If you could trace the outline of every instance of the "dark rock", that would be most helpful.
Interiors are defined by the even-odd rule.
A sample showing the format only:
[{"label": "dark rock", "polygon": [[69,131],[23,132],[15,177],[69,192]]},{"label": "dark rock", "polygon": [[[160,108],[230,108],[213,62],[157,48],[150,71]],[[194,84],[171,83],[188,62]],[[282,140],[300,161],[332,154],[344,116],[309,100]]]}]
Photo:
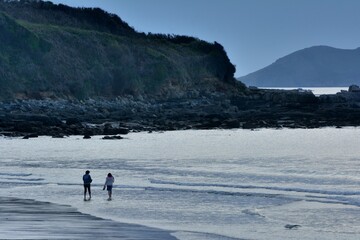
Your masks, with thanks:
[{"label": "dark rock", "polygon": [[37,128],[41,127],[43,125],[39,122],[34,122],[24,121],[18,120],[20,121],[15,121],[14,124],[13,131],[21,132],[26,133],[30,133],[35,132]]},{"label": "dark rock", "polygon": [[320,95],[319,98],[319,102],[322,103],[332,103],[330,104],[339,103],[344,103],[346,102],[346,98],[340,93],[341,94],[331,95]]},{"label": "dark rock", "polygon": [[26,135],[22,138],[24,139],[37,138],[38,138],[38,135],[36,134],[30,134]]},{"label": "dark rock", "polygon": [[119,127],[114,127],[110,125],[109,127],[109,125],[105,125],[105,127],[103,133],[105,135],[115,135],[120,134],[125,135],[129,133],[131,131],[127,128]]},{"label": "dark rock", "polygon": [[193,126],[197,129],[210,129],[217,128],[221,126],[222,122],[216,119],[212,119],[210,120],[202,121],[202,122],[197,124],[197,125]]},{"label": "dark rock", "polygon": [[240,126],[240,122],[236,119],[228,119],[226,120],[222,123],[222,126],[225,128],[239,128]]},{"label": "dark rock", "polygon": [[299,103],[303,104],[308,103],[317,103],[318,99],[317,98],[311,91],[307,91],[299,89],[295,90],[264,90],[264,95],[261,97],[264,99],[271,102],[283,104],[288,103]]},{"label": "dark rock", "polygon": [[108,140],[118,140],[123,139],[123,137],[115,135],[116,136],[105,136],[101,139]]},{"label": "dark rock", "polygon": [[69,125],[74,125],[81,124],[81,121],[77,118],[70,118],[66,119],[66,124]]},{"label": "dark rock", "polygon": [[26,122],[33,122],[41,125],[50,126],[57,126],[62,124],[62,122],[57,118],[52,116],[48,116],[43,114],[27,113],[22,113],[18,114],[10,114],[4,117],[7,118],[11,118],[15,120],[15,121]]},{"label": "dark rock", "polygon": [[52,135],[52,138],[63,138],[66,136],[62,134],[55,134],[57,135]]},{"label": "dark rock", "polygon": [[357,85],[351,85],[350,87],[349,85],[349,90],[347,91],[352,92],[360,92],[360,87]]},{"label": "dark rock", "polygon": [[246,122],[242,124],[242,128],[245,129],[252,129],[250,130],[257,128],[258,126],[256,122]]},{"label": "dark rock", "polygon": [[[31,100],[14,102],[0,103],[0,131],[9,136],[25,136],[31,134],[54,136],[79,135],[86,136],[102,135],[113,136],[140,131],[164,131],[188,129],[212,129],[216,128],[227,129],[240,127],[245,129],[268,128],[314,128],[328,126],[360,126],[360,102],[356,98],[360,93],[346,91],[342,93],[330,95],[323,95],[316,97],[311,93],[298,90],[294,91],[258,89],[254,93],[250,89],[246,95],[232,96],[231,97],[214,95],[197,99],[147,100],[125,99],[107,100],[89,100],[81,102],[60,100],[50,101],[35,101]],[[105,115],[106,111],[114,114]],[[59,121],[59,119],[66,119],[66,121]]]},{"label": "dark rock", "polygon": [[0,135],[8,137],[16,137],[23,136],[18,134],[19,133],[14,132],[2,131],[1,133],[0,131]]},{"label": "dark rock", "polygon": [[287,229],[291,230],[295,229],[299,229],[297,228],[301,227],[301,225],[291,224],[286,224],[284,227]]},{"label": "dark rock", "polygon": [[85,134],[83,138],[84,139],[91,139],[91,135],[89,134]]}]

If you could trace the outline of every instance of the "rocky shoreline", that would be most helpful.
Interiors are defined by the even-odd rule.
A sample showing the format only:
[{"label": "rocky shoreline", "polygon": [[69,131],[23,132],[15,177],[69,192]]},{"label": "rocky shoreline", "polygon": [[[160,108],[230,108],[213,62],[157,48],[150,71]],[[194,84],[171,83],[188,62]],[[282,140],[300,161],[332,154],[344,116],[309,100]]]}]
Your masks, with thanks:
[{"label": "rocky shoreline", "polygon": [[[241,128],[245,129],[268,128],[316,128],[330,126],[334,127],[353,126],[360,126],[360,90],[353,86],[347,91],[336,94],[316,96],[311,91],[297,90],[276,90],[249,88],[245,94],[228,96],[218,93],[214,93],[195,98],[182,98],[162,100],[156,100],[148,98],[129,96],[110,100],[102,99],[91,99],[82,101],[76,100],[19,100],[4,102],[0,102],[0,135],[29,138],[44,135],[56,137],[62,137],[70,135],[82,135],[86,138],[96,135],[105,135],[114,136],[126,134],[131,131],[162,131],[192,129],[224,129]],[[111,139],[122,139],[120,138],[107,138]]]}]

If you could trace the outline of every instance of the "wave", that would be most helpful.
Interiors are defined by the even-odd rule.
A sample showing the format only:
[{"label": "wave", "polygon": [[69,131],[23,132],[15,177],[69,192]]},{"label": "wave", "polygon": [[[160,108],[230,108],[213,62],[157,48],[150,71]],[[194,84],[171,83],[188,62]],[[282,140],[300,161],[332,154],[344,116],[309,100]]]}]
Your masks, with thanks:
[{"label": "wave", "polygon": [[199,239],[218,240],[242,240],[244,239],[235,238],[217,234],[211,233],[206,233],[191,231],[176,231],[170,234],[179,239],[192,239],[190,240]]},{"label": "wave", "polygon": [[259,213],[260,212],[256,209],[246,209],[242,211],[242,213],[253,216],[257,216],[260,217],[265,218],[265,216]]},{"label": "wave", "polygon": [[41,182],[37,182],[31,181],[27,182],[21,181],[23,182],[13,181],[0,181],[0,188],[9,188],[23,186],[35,186],[46,185],[46,183]]},{"label": "wave", "polygon": [[281,194],[262,193],[246,192],[231,192],[215,190],[205,190],[185,189],[166,188],[160,187],[162,188],[150,187],[145,187],[144,189],[148,191],[160,191],[177,192],[198,193],[214,194],[230,196],[237,196],[254,197],[275,198],[280,198],[292,201],[296,201],[301,199],[294,199],[292,196],[291,198]]},{"label": "wave", "polygon": [[[281,200],[278,204],[281,205],[285,203],[300,201],[314,202],[326,204],[335,204],[350,205],[360,207],[360,200],[358,200],[359,191],[349,191],[345,192],[339,191],[315,190],[309,189],[290,188],[270,187],[255,186],[245,185],[247,186],[236,185],[197,183],[182,183],[169,181],[151,180],[152,183],[157,184],[184,186],[192,186],[196,187],[201,186],[207,187],[212,186],[225,188],[242,189],[256,189],[275,190],[279,191],[305,193],[302,195],[289,195],[285,193],[257,192],[246,191],[242,192],[220,190],[198,189],[162,187],[146,187],[144,190],[177,192],[192,193],[198,193],[215,194],[227,196],[252,197],[271,198]],[[315,193],[322,194],[321,196],[311,195],[307,193]],[[242,212],[246,214],[254,215],[257,213],[251,212]],[[324,194],[328,193],[328,195]]]},{"label": "wave", "polygon": [[42,181],[46,179],[43,178],[1,178],[7,180],[23,181],[27,181],[31,182]]},{"label": "wave", "polygon": [[258,189],[271,190],[288,192],[311,193],[331,195],[354,196],[360,195],[360,191],[348,191],[332,190],[310,189],[305,188],[287,187],[281,187],[267,186],[245,185],[228,184],[210,183],[193,183],[185,182],[165,181],[161,180],[149,179],[149,180],[152,184],[169,185],[185,186],[194,187],[219,187],[223,188],[242,189]]},{"label": "wave", "polygon": [[0,179],[3,181],[9,180],[6,182],[17,183],[36,182],[40,182],[46,180],[43,178],[37,178],[31,177],[33,178],[27,178],[34,175],[30,173],[8,173],[0,172]]},{"label": "wave", "polygon": [[4,173],[0,172],[0,176],[7,176],[22,177],[27,177],[33,175],[30,173]]}]

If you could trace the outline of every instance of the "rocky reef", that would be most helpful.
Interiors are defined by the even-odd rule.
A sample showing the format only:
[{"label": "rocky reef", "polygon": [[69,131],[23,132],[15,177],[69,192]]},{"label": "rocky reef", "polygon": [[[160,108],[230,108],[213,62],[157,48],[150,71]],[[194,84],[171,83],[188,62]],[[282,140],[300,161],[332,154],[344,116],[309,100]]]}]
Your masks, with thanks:
[{"label": "rocky reef", "polygon": [[7,136],[22,136],[26,138],[47,135],[55,137],[63,137],[69,135],[82,135],[90,137],[94,135],[112,135],[126,134],[131,131],[162,131],[192,129],[222,129],[241,128],[245,129],[266,128],[315,128],[328,126],[339,127],[360,125],[360,92],[356,86],[351,86],[348,91],[343,91],[337,94],[316,96],[310,91],[296,90],[289,90],[249,89],[243,94],[233,94],[229,96],[222,93],[213,93],[192,98],[181,98],[162,100],[158,100],[129,96],[110,100],[106,99],[70,100],[19,100],[0,103],[0,134]]}]

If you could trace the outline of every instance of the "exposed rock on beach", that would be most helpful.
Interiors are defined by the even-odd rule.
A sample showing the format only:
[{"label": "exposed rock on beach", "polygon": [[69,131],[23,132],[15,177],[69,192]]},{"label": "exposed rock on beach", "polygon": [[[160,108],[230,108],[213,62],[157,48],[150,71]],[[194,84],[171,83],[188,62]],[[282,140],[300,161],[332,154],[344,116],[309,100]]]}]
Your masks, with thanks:
[{"label": "exposed rock on beach", "polygon": [[329,126],[339,127],[346,126],[360,126],[360,92],[353,90],[341,92],[337,94],[316,96],[310,91],[296,90],[283,90],[249,89],[246,94],[227,96],[223,94],[213,94],[197,98],[185,98],[162,100],[129,97],[110,100],[99,99],[95,100],[91,99],[79,101],[69,100],[21,100],[0,103],[0,134],[7,136],[22,136],[26,138],[35,137],[39,135],[49,135],[55,137],[62,137],[68,135],[83,135],[89,137],[93,135],[102,135],[117,136],[124,135],[131,131],[156,131],[194,129],[221,129],[242,128],[246,129],[263,128],[313,128]]}]

